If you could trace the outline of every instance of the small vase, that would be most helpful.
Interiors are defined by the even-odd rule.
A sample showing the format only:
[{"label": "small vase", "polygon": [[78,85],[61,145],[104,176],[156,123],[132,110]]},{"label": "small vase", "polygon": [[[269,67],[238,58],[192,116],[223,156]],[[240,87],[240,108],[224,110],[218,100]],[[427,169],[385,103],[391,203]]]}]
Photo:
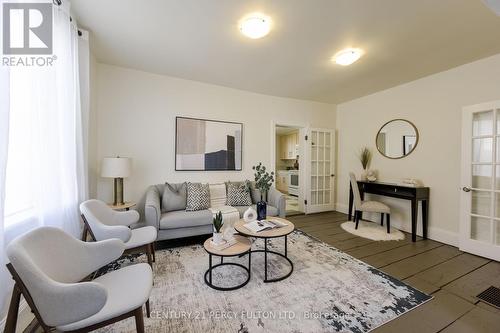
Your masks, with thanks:
[{"label": "small vase", "polygon": [[216,244],[221,244],[223,241],[223,234],[219,232],[213,232],[213,242]]},{"label": "small vase", "polygon": [[262,200],[256,203],[257,213],[257,220],[260,220],[258,221],[265,219],[267,214],[267,203],[264,201]]},{"label": "small vase", "polygon": [[367,181],[368,170],[366,169],[364,169],[361,174],[360,180],[363,181]]}]

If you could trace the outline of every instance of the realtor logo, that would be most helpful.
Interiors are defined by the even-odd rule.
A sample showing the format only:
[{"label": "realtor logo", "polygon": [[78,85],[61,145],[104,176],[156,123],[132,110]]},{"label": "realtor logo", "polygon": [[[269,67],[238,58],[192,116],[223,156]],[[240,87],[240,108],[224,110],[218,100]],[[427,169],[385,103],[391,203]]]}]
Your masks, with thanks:
[{"label": "realtor logo", "polygon": [[4,55],[36,55],[52,54],[53,47],[52,42],[52,3],[3,3],[3,51]]}]

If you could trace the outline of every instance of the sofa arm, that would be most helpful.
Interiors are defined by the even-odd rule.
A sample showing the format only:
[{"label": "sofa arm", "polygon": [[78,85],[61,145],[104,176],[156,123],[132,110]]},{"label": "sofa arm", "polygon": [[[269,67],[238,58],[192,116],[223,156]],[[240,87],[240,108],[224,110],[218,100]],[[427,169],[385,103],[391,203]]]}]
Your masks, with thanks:
[{"label": "sofa arm", "polygon": [[160,194],[156,186],[149,187],[146,195],[145,208],[145,215],[146,225],[152,226],[159,230],[159,223],[161,215]]},{"label": "sofa arm", "polygon": [[279,191],[275,188],[272,187],[268,192],[268,201],[270,205],[276,207],[278,210],[278,216],[284,218],[286,215],[286,198],[284,194]]}]

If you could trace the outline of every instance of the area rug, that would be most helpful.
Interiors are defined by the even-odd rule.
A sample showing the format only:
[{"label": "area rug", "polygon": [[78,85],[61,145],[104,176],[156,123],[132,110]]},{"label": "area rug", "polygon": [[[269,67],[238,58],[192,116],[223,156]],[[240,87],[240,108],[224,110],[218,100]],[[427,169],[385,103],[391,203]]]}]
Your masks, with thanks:
[{"label": "area rug", "polygon": [[[157,251],[154,269],[154,284],[151,299],[152,318],[145,318],[145,332],[226,332],[243,333],[266,332],[292,332],[297,333],[316,332],[367,332],[428,301],[431,297],[380,271],[300,231],[289,234],[288,253],[295,266],[293,273],[288,279],[273,283],[263,283],[263,253],[252,253],[251,281],[243,288],[232,291],[216,291],[205,284],[203,276],[208,266],[208,256],[200,244]],[[222,266],[213,274],[213,283],[225,286],[238,284],[246,278],[241,268]],[[270,255],[268,262],[270,275],[286,273],[289,268],[288,264],[281,258]],[[104,332],[135,332],[134,319],[128,319],[100,330]],[[121,259],[111,269],[143,260],[143,256]],[[270,248],[279,251],[283,250],[283,239],[272,239]],[[248,257],[232,259],[247,266]],[[262,240],[254,240],[253,249],[262,247]]]},{"label": "area rug", "polygon": [[382,226],[378,223],[360,220],[358,225],[358,229],[355,229],[355,223],[351,221],[348,221],[341,224],[341,227],[346,231],[354,235],[365,238],[377,241],[383,241],[404,240],[405,236],[403,232],[393,227],[391,227],[389,235],[387,232],[386,225]]}]

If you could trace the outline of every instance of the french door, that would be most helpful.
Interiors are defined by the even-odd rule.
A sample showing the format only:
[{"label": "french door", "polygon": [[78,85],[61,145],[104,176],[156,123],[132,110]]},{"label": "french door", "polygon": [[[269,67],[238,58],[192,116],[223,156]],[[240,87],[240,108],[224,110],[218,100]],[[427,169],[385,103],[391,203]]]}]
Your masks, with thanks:
[{"label": "french door", "polygon": [[307,162],[306,183],[306,199],[305,210],[306,214],[332,210],[334,209],[334,168],[335,164],[334,157],[334,151],[335,147],[334,142],[334,131],[329,129],[310,128],[307,130],[306,151]]},{"label": "french door", "polygon": [[499,261],[500,257],[500,101],[496,101],[463,108],[462,127],[462,188],[461,203],[460,246],[461,250],[493,259]]}]

